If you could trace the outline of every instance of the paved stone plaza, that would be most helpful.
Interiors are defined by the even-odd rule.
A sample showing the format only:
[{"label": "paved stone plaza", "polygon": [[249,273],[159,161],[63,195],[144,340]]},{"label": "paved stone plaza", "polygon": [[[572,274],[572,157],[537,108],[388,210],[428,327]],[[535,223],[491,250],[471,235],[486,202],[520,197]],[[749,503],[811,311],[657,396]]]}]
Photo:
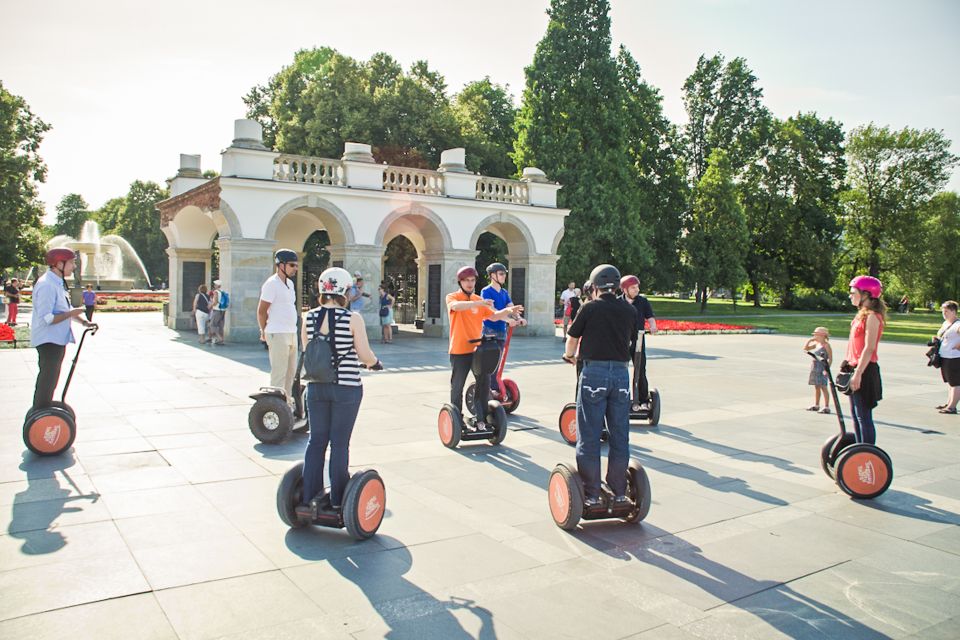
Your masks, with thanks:
[{"label": "paved stone plaza", "polygon": [[80,418],[73,455],[41,460],[24,451],[21,421],[33,392],[35,350],[0,350],[0,488],[4,529],[0,542],[0,638],[625,638],[957,638],[960,620],[960,418],[935,413],[946,392],[919,346],[883,343],[881,353],[886,398],[877,410],[879,442],[894,459],[895,475],[891,489],[879,499],[861,504],[848,499],[819,469],[819,446],[837,427],[835,417],[804,412],[812,398],[800,336],[656,336],[649,341],[651,382],[664,394],[660,428],[632,427],[631,448],[650,472],[654,503],[642,525],[592,521],[573,533],[561,532],[550,519],[544,487],[555,463],[574,459],[557,432],[558,410],[573,397],[573,369],[558,361],[559,339],[517,340],[509,373],[521,386],[522,400],[503,446],[467,445],[453,452],[440,445],[435,427],[437,410],[449,392],[444,340],[403,337],[387,347],[373,345],[390,371],[365,376],[365,398],[353,437],[352,466],[378,468],[387,485],[388,515],[375,539],[357,544],[342,531],[315,528],[288,530],[278,519],[274,499],[279,475],[302,455],[304,435],[278,447],[259,444],[247,430],[248,394],[267,381],[267,353],[255,346],[200,347],[193,336],[163,328],[158,314],[100,314],[101,332],[87,342],[69,398]]}]

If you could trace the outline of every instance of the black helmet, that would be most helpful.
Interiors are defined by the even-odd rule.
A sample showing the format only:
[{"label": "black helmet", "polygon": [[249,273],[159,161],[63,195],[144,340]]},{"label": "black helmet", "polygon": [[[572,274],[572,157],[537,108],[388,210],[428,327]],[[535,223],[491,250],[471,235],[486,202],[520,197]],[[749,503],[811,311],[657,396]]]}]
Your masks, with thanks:
[{"label": "black helmet", "polygon": [[507,272],[507,269],[505,265],[499,262],[494,262],[486,267],[486,273],[489,275],[500,271]]},{"label": "black helmet", "polygon": [[275,252],[275,264],[278,265],[288,263],[298,263],[299,261],[297,253],[289,249],[281,249]]},{"label": "black helmet", "polygon": [[597,289],[601,291],[611,291],[615,289],[619,286],[621,276],[619,270],[611,264],[601,264],[594,268],[590,276],[590,280]]}]

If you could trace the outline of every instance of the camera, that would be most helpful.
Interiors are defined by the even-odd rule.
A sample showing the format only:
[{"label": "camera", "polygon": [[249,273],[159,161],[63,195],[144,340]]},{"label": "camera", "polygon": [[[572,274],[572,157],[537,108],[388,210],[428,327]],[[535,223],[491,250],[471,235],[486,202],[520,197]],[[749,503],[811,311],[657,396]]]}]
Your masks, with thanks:
[{"label": "camera", "polygon": [[926,346],[931,347],[938,347],[941,341],[940,338],[935,337],[926,343]]}]

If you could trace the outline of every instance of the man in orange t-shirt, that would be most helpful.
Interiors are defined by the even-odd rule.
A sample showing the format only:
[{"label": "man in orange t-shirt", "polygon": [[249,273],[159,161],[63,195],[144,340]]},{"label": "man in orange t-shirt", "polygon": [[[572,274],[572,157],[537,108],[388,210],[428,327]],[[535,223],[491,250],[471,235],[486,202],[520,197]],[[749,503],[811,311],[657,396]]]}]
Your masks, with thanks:
[{"label": "man in orange t-shirt", "polygon": [[[451,404],[462,412],[463,390],[467,376],[471,369],[477,344],[470,341],[481,339],[483,319],[511,321],[508,316],[522,312],[523,306],[510,306],[498,311],[494,310],[492,300],[484,299],[475,293],[478,274],[474,267],[466,266],[457,271],[459,290],[446,296],[446,304],[448,311],[450,328],[449,351],[452,369],[451,382]],[[475,406],[485,408],[489,394],[489,385],[477,380]],[[471,407],[477,417],[477,428],[482,428],[483,413],[476,414],[475,407]]]}]

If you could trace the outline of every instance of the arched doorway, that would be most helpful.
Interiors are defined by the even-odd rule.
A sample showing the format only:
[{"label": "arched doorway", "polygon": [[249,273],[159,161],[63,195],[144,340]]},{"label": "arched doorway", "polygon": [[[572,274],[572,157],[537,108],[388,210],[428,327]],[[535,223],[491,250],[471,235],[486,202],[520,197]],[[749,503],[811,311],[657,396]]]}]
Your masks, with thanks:
[{"label": "arched doorway", "polygon": [[313,232],[307,239],[303,249],[303,257],[301,265],[302,279],[302,288],[300,293],[304,308],[311,308],[319,304],[319,294],[317,283],[320,274],[330,266],[330,254],[329,250],[330,240],[329,234],[324,228]]},{"label": "arched doorway", "polygon": [[394,310],[394,320],[399,325],[416,325],[418,320],[423,318],[418,287],[419,281],[418,252],[413,243],[405,235],[398,235],[388,243],[384,253],[383,284],[395,299]]}]

